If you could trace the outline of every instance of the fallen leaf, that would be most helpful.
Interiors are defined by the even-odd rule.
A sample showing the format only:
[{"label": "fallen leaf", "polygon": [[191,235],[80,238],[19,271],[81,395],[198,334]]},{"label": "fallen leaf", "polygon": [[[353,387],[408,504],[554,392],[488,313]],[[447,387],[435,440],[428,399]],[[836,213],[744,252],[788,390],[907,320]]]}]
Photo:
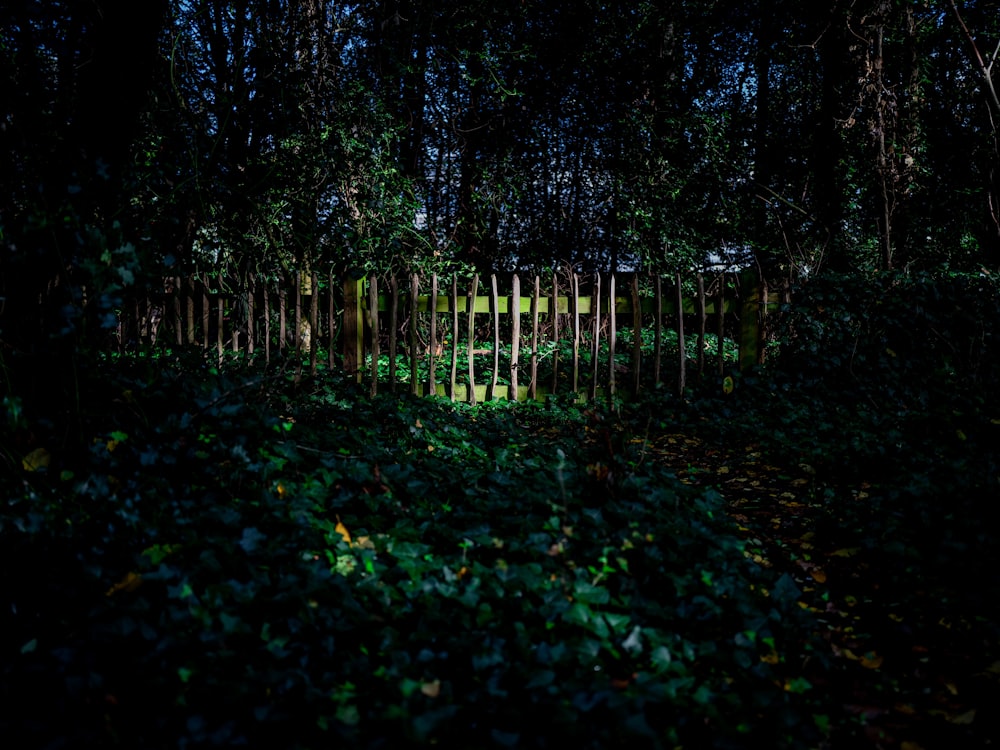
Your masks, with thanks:
[{"label": "fallen leaf", "polygon": [[34,472],[49,466],[51,462],[51,457],[48,451],[44,448],[37,448],[25,456],[22,461],[23,469],[28,472]]},{"label": "fallen leaf", "polygon": [[986,668],[985,672],[989,674],[1000,675],[1000,661],[994,661],[990,666]]},{"label": "fallen leaf", "polygon": [[974,722],[976,714],[976,709],[971,709],[963,714],[948,716],[947,719],[950,723],[958,725],[969,725]]},{"label": "fallen leaf", "polygon": [[138,588],[142,581],[142,577],[138,574],[134,572],[129,572],[122,580],[115,584],[105,594],[108,598],[119,592],[131,592]]},{"label": "fallen leaf", "polygon": [[809,572],[813,579],[819,583],[825,583],[827,579],[825,572],[819,569],[815,569]]},{"label": "fallen leaf", "polygon": [[440,695],[441,685],[440,680],[435,680],[431,682],[423,683],[421,687],[421,693],[431,698],[435,698]]},{"label": "fallen leaf", "polygon": [[844,548],[835,551],[831,553],[831,556],[848,558],[853,556],[857,554],[860,550],[860,548]]},{"label": "fallen leaf", "polygon": [[860,659],[860,662],[863,667],[869,669],[877,669],[883,664],[884,657],[877,655],[873,652],[866,655]]},{"label": "fallen leaf", "polygon": [[347,529],[341,521],[338,515],[337,517],[337,523],[335,527],[335,531],[340,534],[347,543],[351,544],[352,540],[350,535]]}]

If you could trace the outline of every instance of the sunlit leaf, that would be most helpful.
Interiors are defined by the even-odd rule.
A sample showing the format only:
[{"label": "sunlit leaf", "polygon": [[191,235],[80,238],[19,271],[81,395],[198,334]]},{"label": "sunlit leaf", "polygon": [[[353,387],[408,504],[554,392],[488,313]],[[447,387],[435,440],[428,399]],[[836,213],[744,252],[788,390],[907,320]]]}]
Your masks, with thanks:
[{"label": "sunlit leaf", "polygon": [[803,693],[811,689],[812,685],[804,678],[799,677],[786,680],[784,686],[784,690],[788,692],[799,694]]},{"label": "sunlit leaf", "polygon": [[863,667],[867,669],[879,669],[883,662],[883,657],[872,652],[860,658],[860,662]]},{"label": "sunlit leaf", "polygon": [[105,595],[109,597],[121,592],[130,592],[136,590],[142,582],[142,577],[138,574],[134,572],[129,572],[123,579],[109,588]]},{"label": "sunlit leaf", "polygon": [[343,538],[346,543],[351,544],[352,540],[350,534],[347,529],[338,516],[337,519],[337,523],[335,527],[335,531],[340,534]]},{"label": "sunlit leaf", "polygon": [[426,682],[421,685],[420,692],[426,696],[432,698],[436,698],[440,695],[441,689],[441,685],[440,680],[435,680],[431,682]]},{"label": "sunlit leaf", "polygon": [[22,461],[23,469],[28,472],[34,472],[49,466],[51,462],[51,457],[48,451],[44,448],[37,448],[25,456]]},{"label": "sunlit leaf", "polygon": [[969,725],[973,723],[976,717],[976,709],[971,709],[959,715],[950,715],[946,718],[950,723],[958,725]]},{"label": "sunlit leaf", "polygon": [[830,556],[848,558],[854,556],[860,552],[860,548],[854,548],[845,548],[839,549],[831,553],[830,552]]}]

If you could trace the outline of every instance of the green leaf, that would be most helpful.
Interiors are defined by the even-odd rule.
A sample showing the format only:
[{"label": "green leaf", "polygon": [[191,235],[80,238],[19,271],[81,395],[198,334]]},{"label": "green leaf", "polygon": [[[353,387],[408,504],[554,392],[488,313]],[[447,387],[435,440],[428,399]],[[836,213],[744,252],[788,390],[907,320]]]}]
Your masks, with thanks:
[{"label": "green leaf", "polygon": [[784,573],[774,585],[771,591],[772,599],[781,604],[787,606],[794,605],[801,598],[802,593],[792,577],[788,573]]}]

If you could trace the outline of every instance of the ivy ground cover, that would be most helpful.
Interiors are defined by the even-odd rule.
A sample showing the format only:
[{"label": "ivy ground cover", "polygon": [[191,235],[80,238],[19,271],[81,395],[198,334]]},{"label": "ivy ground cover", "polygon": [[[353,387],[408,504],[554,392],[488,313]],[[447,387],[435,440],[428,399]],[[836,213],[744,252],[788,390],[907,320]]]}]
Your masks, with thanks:
[{"label": "ivy ground cover", "polygon": [[[3,617],[2,730],[33,745],[160,747],[244,744],[263,747],[397,747],[436,744],[467,747],[637,746],[808,746],[820,740],[830,717],[810,700],[804,669],[812,654],[795,583],[752,562],[715,489],[689,487],[597,412],[518,407],[472,410],[428,400],[364,397],[318,383],[275,399],[276,384],[218,376],[173,378],[161,368],[109,386],[114,425],[94,433],[84,452],[59,454],[37,448],[9,481],[2,524]],[[250,408],[263,387],[271,394],[268,409]]]},{"label": "ivy ground cover", "polygon": [[[994,738],[1000,679],[996,534],[986,520],[997,496],[996,408],[991,347],[974,348],[951,331],[940,343],[918,326],[940,327],[936,307],[950,307],[939,285],[897,290],[893,305],[872,304],[860,325],[840,296],[849,287],[816,285],[809,313],[782,352],[795,366],[678,399],[655,393],[643,403],[589,409],[572,404],[465,407],[395,394],[372,400],[347,385],[264,372],[231,377],[193,362],[126,367],[90,381],[78,440],[66,440],[7,400],[0,544],[0,732],[21,747],[413,747],[886,748],[987,747]],[[992,340],[991,317],[982,311],[975,342]]]}]

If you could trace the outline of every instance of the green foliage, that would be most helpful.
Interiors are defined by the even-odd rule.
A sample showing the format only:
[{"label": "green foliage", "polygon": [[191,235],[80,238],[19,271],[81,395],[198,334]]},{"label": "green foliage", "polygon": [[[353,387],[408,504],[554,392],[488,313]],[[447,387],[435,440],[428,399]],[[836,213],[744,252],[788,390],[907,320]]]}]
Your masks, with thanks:
[{"label": "green foliage", "polygon": [[1000,328],[1000,289],[992,276],[943,273],[935,275],[884,274],[874,277],[824,275],[795,293],[777,358],[763,371],[744,376],[734,394],[718,405],[716,396],[696,407],[699,414],[713,408],[719,417],[701,425],[717,439],[755,442],[782,465],[807,467],[813,477],[812,495],[823,510],[821,527],[840,547],[862,547],[874,555],[885,595],[907,602],[914,594],[914,578],[922,590],[938,592],[929,607],[934,622],[963,604],[983,614],[982,626],[988,633],[997,621],[985,615],[1000,590],[996,582],[997,534],[989,520],[1000,495],[1000,407],[995,386],[1000,373],[997,339]]},{"label": "green foliage", "polygon": [[685,487],[593,411],[456,407],[423,398],[364,399],[327,383],[279,408],[280,418],[249,406],[279,383],[137,371],[114,383],[116,410],[84,452],[55,455],[48,468],[7,479],[0,532],[3,588],[12,605],[1,614],[6,657],[0,682],[4,733],[50,742],[147,747],[169,744],[315,747],[333,742],[346,747],[409,746],[436,743],[454,746],[605,747],[632,741],[643,747],[704,746],[808,746],[819,738],[813,723],[801,719],[811,692],[802,670],[811,649],[802,636],[796,589],[747,561],[716,493]]}]

